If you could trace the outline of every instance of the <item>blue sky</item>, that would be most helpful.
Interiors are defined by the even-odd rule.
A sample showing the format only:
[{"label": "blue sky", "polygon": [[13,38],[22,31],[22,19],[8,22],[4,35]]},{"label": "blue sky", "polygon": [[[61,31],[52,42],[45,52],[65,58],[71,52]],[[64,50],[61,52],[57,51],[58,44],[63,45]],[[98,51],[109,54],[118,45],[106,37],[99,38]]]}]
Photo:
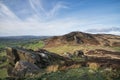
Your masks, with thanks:
[{"label": "blue sky", "polygon": [[113,34],[120,35],[120,0],[0,0],[0,36],[10,36],[29,35],[37,35],[35,36],[44,35],[61,35],[74,31],[80,31],[92,33],[100,33]]}]

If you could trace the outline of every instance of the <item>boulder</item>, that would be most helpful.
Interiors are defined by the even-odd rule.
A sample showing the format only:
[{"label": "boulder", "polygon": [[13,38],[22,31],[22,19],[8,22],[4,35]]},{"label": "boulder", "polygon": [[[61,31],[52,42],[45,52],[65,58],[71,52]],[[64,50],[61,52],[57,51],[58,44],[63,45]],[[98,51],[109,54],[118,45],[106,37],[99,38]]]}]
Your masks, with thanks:
[{"label": "boulder", "polygon": [[25,75],[29,76],[27,75],[31,76],[30,75],[38,73],[40,70],[40,68],[36,65],[26,61],[17,61],[14,68],[12,72],[13,76],[24,77]]},{"label": "boulder", "polygon": [[68,58],[72,58],[73,56],[71,53],[67,52],[66,52],[62,55]]},{"label": "boulder", "polygon": [[58,64],[62,62],[66,62],[70,60],[69,59],[54,53],[49,52],[43,49],[40,49],[36,51],[30,50],[25,49],[16,47],[8,47],[7,49],[6,47],[8,65],[7,69],[8,73],[9,76],[20,77],[18,76],[23,77],[29,74],[34,74],[35,71],[35,73],[41,69],[46,69],[49,65]]},{"label": "boulder", "polygon": [[83,51],[79,50],[76,51],[72,54],[77,57],[84,57],[84,55]]}]

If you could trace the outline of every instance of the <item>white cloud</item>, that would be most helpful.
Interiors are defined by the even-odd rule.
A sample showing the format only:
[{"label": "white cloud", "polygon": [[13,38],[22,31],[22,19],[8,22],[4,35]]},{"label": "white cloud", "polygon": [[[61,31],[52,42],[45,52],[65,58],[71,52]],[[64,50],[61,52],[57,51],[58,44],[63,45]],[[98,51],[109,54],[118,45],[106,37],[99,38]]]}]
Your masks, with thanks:
[{"label": "white cloud", "polygon": [[[45,21],[41,19],[40,20],[37,14],[34,14],[34,15],[27,18],[26,20],[22,21],[5,5],[2,3],[0,3],[1,5],[0,14],[2,14],[1,16],[2,18],[0,24],[0,36],[5,36],[12,35],[10,36],[23,35],[57,35],[66,33],[67,30],[68,32],[70,28],[75,25],[79,23],[77,22],[76,24],[76,21],[72,21],[72,19],[68,18],[61,19],[48,21]],[[58,10],[63,7],[64,8],[66,7],[61,4],[63,3],[58,3],[52,8],[54,9],[51,9],[49,14],[47,14],[47,16],[54,15],[57,11]],[[32,3],[32,5],[31,3],[32,8],[36,9],[34,8],[36,7],[32,6],[34,4],[38,5],[40,4],[36,4],[39,2],[35,3]],[[8,16],[3,16],[3,15],[7,15]],[[42,6],[41,9],[43,9]]]},{"label": "white cloud", "polygon": [[63,8],[67,8],[69,7],[65,5],[64,2],[59,2],[61,1],[57,2],[56,3],[56,4],[52,6],[53,7],[49,10],[48,10],[44,7],[43,2],[45,0],[39,0],[33,1],[35,0],[29,0],[29,2],[32,8],[36,13],[38,16],[44,16],[48,18],[54,17],[59,10]]},{"label": "white cloud", "polygon": [[69,7],[63,4],[65,3],[59,2],[57,4],[56,2],[56,6],[55,4],[52,9],[48,12],[47,11],[47,16],[52,16],[56,15],[57,12],[62,8],[67,8]]},{"label": "white cloud", "polygon": [[[58,13],[60,9],[65,8],[69,8],[62,2],[57,2],[56,5],[54,5],[49,11],[45,11],[47,10],[45,9],[41,0],[35,0],[37,1],[31,0],[29,0],[30,4],[32,8],[35,11],[34,15],[30,16],[26,19],[23,21],[18,18],[7,6],[2,3],[0,3],[0,36],[7,36],[11,35],[9,36],[26,35],[58,35],[65,34],[72,31],[86,31],[89,27],[89,29],[94,28],[103,28],[111,25],[104,25],[100,24],[96,21],[89,20],[89,18],[88,17],[86,21],[86,19],[82,19],[82,20],[75,17],[76,18],[72,17],[65,17],[61,19],[55,19],[57,20],[53,19],[47,20],[43,19],[44,17],[51,18],[51,16],[53,17]],[[117,33],[113,32],[114,33],[116,34]],[[45,14],[44,16],[42,15]]]},{"label": "white cloud", "polygon": [[[19,20],[19,19],[8,7],[1,3],[0,4],[0,19],[1,17],[0,21],[1,20],[5,19],[3,20],[8,20],[9,18],[10,21],[15,20]],[[7,18],[8,19],[6,19],[6,18]]]}]

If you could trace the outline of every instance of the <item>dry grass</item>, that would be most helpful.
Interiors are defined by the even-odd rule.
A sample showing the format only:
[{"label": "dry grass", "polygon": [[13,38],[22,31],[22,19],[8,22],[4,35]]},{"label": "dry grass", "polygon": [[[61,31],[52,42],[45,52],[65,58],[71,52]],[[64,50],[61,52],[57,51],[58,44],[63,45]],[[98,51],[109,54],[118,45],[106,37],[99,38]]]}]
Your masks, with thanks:
[{"label": "dry grass", "polygon": [[57,65],[51,65],[46,68],[46,71],[49,72],[54,72],[58,71],[59,65],[55,64]]},{"label": "dry grass", "polygon": [[60,70],[64,70],[71,69],[80,68],[81,66],[81,64],[74,64],[70,66],[64,66],[60,67],[59,71]]},{"label": "dry grass", "polygon": [[89,68],[95,70],[97,70],[100,66],[96,63],[89,63]]},{"label": "dry grass", "polygon": [[98,46],[90,45],[65,45],[61,46],[53,47],[45,48],[45,49],[51,52],[58,53],[59,54],[63,54],[64,52],[68,52],[72,53],[77,50],[81,50],[85,52],[85,53],[90,50],[98,49],[102,49],[107,50],[114,51],[114,49],[109,47]]}]

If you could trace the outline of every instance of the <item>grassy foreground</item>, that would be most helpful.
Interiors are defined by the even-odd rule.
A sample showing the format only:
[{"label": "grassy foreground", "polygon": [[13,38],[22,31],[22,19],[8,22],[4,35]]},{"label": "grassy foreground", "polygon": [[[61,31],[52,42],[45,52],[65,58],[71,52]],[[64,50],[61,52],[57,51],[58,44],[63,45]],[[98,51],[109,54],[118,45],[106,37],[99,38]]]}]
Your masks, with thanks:
[{"label": "grassy foreground", "polygon": [[[87,68],[81,68],[71,69],[63,71],[59,71],[50,73],[46,73],[41,76],[32,78],[24,78],[18,80],[120,80],[120,76],[118,75],[120,75],[120,71],[112,71],[109,69],[98,69],[96,70],[90,69],[86,67]],[[1,80],[10,80],[5,78],[4,78]]]}]

